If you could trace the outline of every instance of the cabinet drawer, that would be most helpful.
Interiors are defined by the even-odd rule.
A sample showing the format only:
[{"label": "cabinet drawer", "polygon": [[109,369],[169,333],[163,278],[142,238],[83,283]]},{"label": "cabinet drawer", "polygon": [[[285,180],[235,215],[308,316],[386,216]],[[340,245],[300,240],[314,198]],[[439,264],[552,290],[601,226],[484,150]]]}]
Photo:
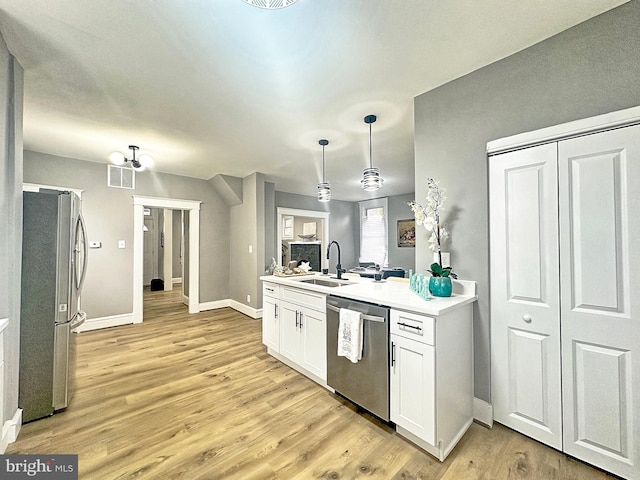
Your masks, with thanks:
[{"label": "cabinet drawer", "polygon": [[319,293],[290,287],[282,286],[281,289],[281,299],[322,312],[326,312],[326,295]]},{"label": "cabinet drawer", "polygon": [[280,292],[280,285],[272,283],[263,282],[263,296],[275,298],[279,298]]},{"label": "cabinet drawer", "polygon": [[435,319],[432,317],[391,309],[391,333],[427,344],[431,345],[435,345]]}]

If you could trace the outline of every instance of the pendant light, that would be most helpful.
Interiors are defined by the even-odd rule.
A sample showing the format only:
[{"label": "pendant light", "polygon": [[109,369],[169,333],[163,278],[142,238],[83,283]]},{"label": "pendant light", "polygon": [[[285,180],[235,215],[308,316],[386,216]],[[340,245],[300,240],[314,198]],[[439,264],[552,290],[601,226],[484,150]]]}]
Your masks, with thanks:
[{"label": "pendant light", "polygon": [[361,180],[362,188],[366,191],[374,191],[378,189],[382,186],[384,180],[380,176],[379,169],[372,166],[372,125],[378,118],[374,115],[368,115],[364,117],[364,122],[369,125],[369,143],[370,163],[369,168],[366,168],[363,173],[363,179]]},{"label": "pendant light", "polygon": [[330,201],[331,195],[331,191],[329,183],[325,181],[325,155],[324,157],[325,150],[325,146],[329,144],[329,141],[325,139],[321,139],[318,143],[322,146],[322,182],[317,184],[318,202],[326,202]]}]

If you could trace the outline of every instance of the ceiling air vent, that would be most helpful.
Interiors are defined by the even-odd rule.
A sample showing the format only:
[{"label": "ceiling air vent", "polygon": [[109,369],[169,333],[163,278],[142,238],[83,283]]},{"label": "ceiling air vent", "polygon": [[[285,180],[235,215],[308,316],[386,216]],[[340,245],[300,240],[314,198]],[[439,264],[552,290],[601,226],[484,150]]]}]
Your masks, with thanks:
[{"label": "ceiling air vent", "polygon": [[108,165],[108,187],[131,189],[135,189],[135,171],[128,167],[112,165]]}]

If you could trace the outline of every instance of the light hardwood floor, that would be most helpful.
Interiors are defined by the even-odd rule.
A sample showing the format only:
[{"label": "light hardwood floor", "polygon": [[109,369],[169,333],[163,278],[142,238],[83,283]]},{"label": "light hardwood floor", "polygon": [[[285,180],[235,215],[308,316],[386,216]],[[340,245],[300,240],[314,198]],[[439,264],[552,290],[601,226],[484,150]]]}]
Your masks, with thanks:
[{"label": "light hardwood floor", "polygon": [[488,429],[475,423],[443,464],[393,432],[391,428],[357,412],[352,405],[267,355],[261,340],[261,323],[228,308],[191,315],[180,302],[178,292],[145,292],[145,323],[78,334],[77,390],[68,410],[23,426],[18,439],[5,453],[78,453],[81,480],[150,479],[407,479],[570,479],[581,480],[613,478],[500,425]]}]

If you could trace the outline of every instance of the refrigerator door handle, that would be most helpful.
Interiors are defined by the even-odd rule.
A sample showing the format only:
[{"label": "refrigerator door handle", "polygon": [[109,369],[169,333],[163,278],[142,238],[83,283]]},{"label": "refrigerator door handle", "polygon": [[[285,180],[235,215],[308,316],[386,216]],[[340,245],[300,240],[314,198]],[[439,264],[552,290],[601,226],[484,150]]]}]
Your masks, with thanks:
[{"label": "refrigerator door handle", "polygon": [[80,275],[75,277],[76,289],[79,294],[83,285],[87,269],[88,247],[85,222],[81,213],[79,214],[76,226],[74,253],[77,262],[77,254],[80,253],[78,242],[81,234],[83,241],[83,260],[82,269]]},{"label": "refrigerator door handle", "polygon": [[84,311],[80,310],[71,322],[70,325],[70,330],[74,330],[86,322],[86,314]]}]

